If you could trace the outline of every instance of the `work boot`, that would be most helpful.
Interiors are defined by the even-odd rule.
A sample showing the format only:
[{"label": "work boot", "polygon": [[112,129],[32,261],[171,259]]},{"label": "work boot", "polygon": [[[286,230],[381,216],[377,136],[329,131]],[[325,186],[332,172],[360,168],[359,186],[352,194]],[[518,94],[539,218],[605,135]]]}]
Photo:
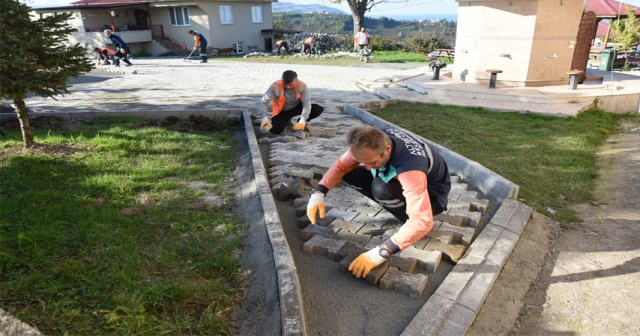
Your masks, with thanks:
[{"label": "work boot", "polygon": [[206,60],[201,60],[200,64],[201,63],[208,63],[208,61]]},{"label": "work boot", "polygon": [[104,61],[103,65],[109,65],[112,64],[108,61]]},{"label": "work boot", "polygon": [[126,64],[126,66],[131,66],[132,64],[128,59],[124,58],[123,60]]}]

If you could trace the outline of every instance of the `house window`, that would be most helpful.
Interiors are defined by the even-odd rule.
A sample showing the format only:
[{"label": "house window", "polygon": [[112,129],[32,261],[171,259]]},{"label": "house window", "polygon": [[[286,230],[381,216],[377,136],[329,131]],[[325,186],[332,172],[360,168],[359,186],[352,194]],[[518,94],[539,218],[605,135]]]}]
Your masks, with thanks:
[{"label": "house window", "polygon": [[252,17],[253,23],[263,23],[263,17],[262,10],[262,6],[252,6]]},{"label": "house window", "polygon": [[173,26],[190,26],[189,12],[188,8],[184,7],[171,7],[169,8],[170,18],[170,24]]},{"label": "house window", "polygon": [[220,16],[221,24],[232,24],[234,23],[233,16],[232,6],[220,6]]}]

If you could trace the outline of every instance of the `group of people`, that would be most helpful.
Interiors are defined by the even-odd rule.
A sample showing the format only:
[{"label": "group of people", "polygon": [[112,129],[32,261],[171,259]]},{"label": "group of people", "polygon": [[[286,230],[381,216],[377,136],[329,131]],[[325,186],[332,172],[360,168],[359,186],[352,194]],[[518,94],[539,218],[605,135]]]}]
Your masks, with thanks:
[{"label": "group of people", "polygon": [[[361,27],[361,29],[355,36],[354,41],[354,45],[358,45],[361,50],[368,48],[370,42],[370,38],[369,34],[366,30],[365,27]],[[311,54],[314,52],[317,54],[321,53],[319,49],[316,45],[316,40],[315,36],[311,36],[304,40],[302,53],[307,53]],[[278,56],[285,51],[287,55],[291,53],[287,40],[279,40],[275,42]]]},{"label": "group of people", "polygon": [[120,66],[121,59],[127,66],[131,66],[133,64],[128,60],[127,56],[129,52],[128,48],[125,42],[118,36],[114,34],[111,29],[107,29],[103,31],[107,37],[111,40],[111,42],[115,48],[115,51],[107,48],[103,48],[97,47],[93,50],[98,54],[98,65],[107,65],[111,64],[109,60],[112,59],[116,67]]},{"label": "group of people", "polygon": [[[115,47],[115,51],[107,48],[97,47],[93,50],[97,53],[98,57],[97,61],[98,65],[109,65],[111,60],[113,60],[116,67],[120,66],[121,59],[127,66],[131,66],[132,64],[128,59],[129,50],[125,42],[117,35],[113,34],[112,30],[107,29],[103,31],[107,37]],[[193,50],[194,52],[199,49],[200,58],[202,58],[201,63],[207,63],[206,49],[207,45],[207,41],[203,34],[196,31],[190,30],[189,33],[194,38],[195,44]]]},{"label": "group of people", "polygon": [[[360,255],[350,264],[349,269],[356,277],[366,277],[371,270],[381,264],[392,255],[413,245],[430,231],[433,225],[433,217],[447,210],[448,196],[451,186],[448,167],[444,160],[432,146],[399,129],[379,129],[373,126],[363,125],[355,125],[347,131],[347,143],[350,147],[328,170],[318,184],[307,205],[307,215],[314,225],[317,221],[317,214],[321,218],[325,217],[325,196],[338,182],[343,181],[357,190],[363,195],[376,202],[389,212],[402,224],[399,230],[391,237],[378,246]],[[267,90],[256,106],[262,120],[259,128],[274,134],[282,133],[291,120],[292,130],[304,130],[307,123],[321,115],[324,108],[311,100],[310,89],[305,83],[299,80],[296,72],[287,69]],[[267,117],[268,105],[272,106],[271,118]],[[368,42],[368,37],[359,41]]]}]

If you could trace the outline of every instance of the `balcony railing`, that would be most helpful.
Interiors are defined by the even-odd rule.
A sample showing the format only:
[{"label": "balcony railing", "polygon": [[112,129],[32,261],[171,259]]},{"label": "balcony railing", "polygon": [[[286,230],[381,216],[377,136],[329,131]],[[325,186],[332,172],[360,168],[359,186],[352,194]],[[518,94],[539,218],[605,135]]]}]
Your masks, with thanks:
[{"label": "balcony railing", "polygon": [[[115,27],[115,31],[119,32],[126,31],[141,31],[150,30],[148,25],[142,25],[138,26],[138,25],[129,24],[127,25],[121,26],[117,26]],[[85,27],[85,32],[102,32],[106,29],[111,29],[113,28],[109,25],[104,25],[106,26],[98,27]]]}]

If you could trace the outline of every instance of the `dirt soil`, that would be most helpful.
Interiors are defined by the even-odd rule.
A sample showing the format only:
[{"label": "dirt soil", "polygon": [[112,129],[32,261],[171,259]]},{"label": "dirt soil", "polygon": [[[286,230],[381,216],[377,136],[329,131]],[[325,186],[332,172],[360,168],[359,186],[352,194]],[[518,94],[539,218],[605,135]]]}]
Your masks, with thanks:
[{"label": "dirt soil", "polygon": [[636,118],[622,122],[619,134],[612,136],[600,149],[598,163],[600,172],[593,201],[573,206],[583,221],[564,226],[560,235],[556,238],[560,230],[559,226],[544,216],[535,213],[469,331],[467,335],[636,335],[640,334],[640,120]]}]

